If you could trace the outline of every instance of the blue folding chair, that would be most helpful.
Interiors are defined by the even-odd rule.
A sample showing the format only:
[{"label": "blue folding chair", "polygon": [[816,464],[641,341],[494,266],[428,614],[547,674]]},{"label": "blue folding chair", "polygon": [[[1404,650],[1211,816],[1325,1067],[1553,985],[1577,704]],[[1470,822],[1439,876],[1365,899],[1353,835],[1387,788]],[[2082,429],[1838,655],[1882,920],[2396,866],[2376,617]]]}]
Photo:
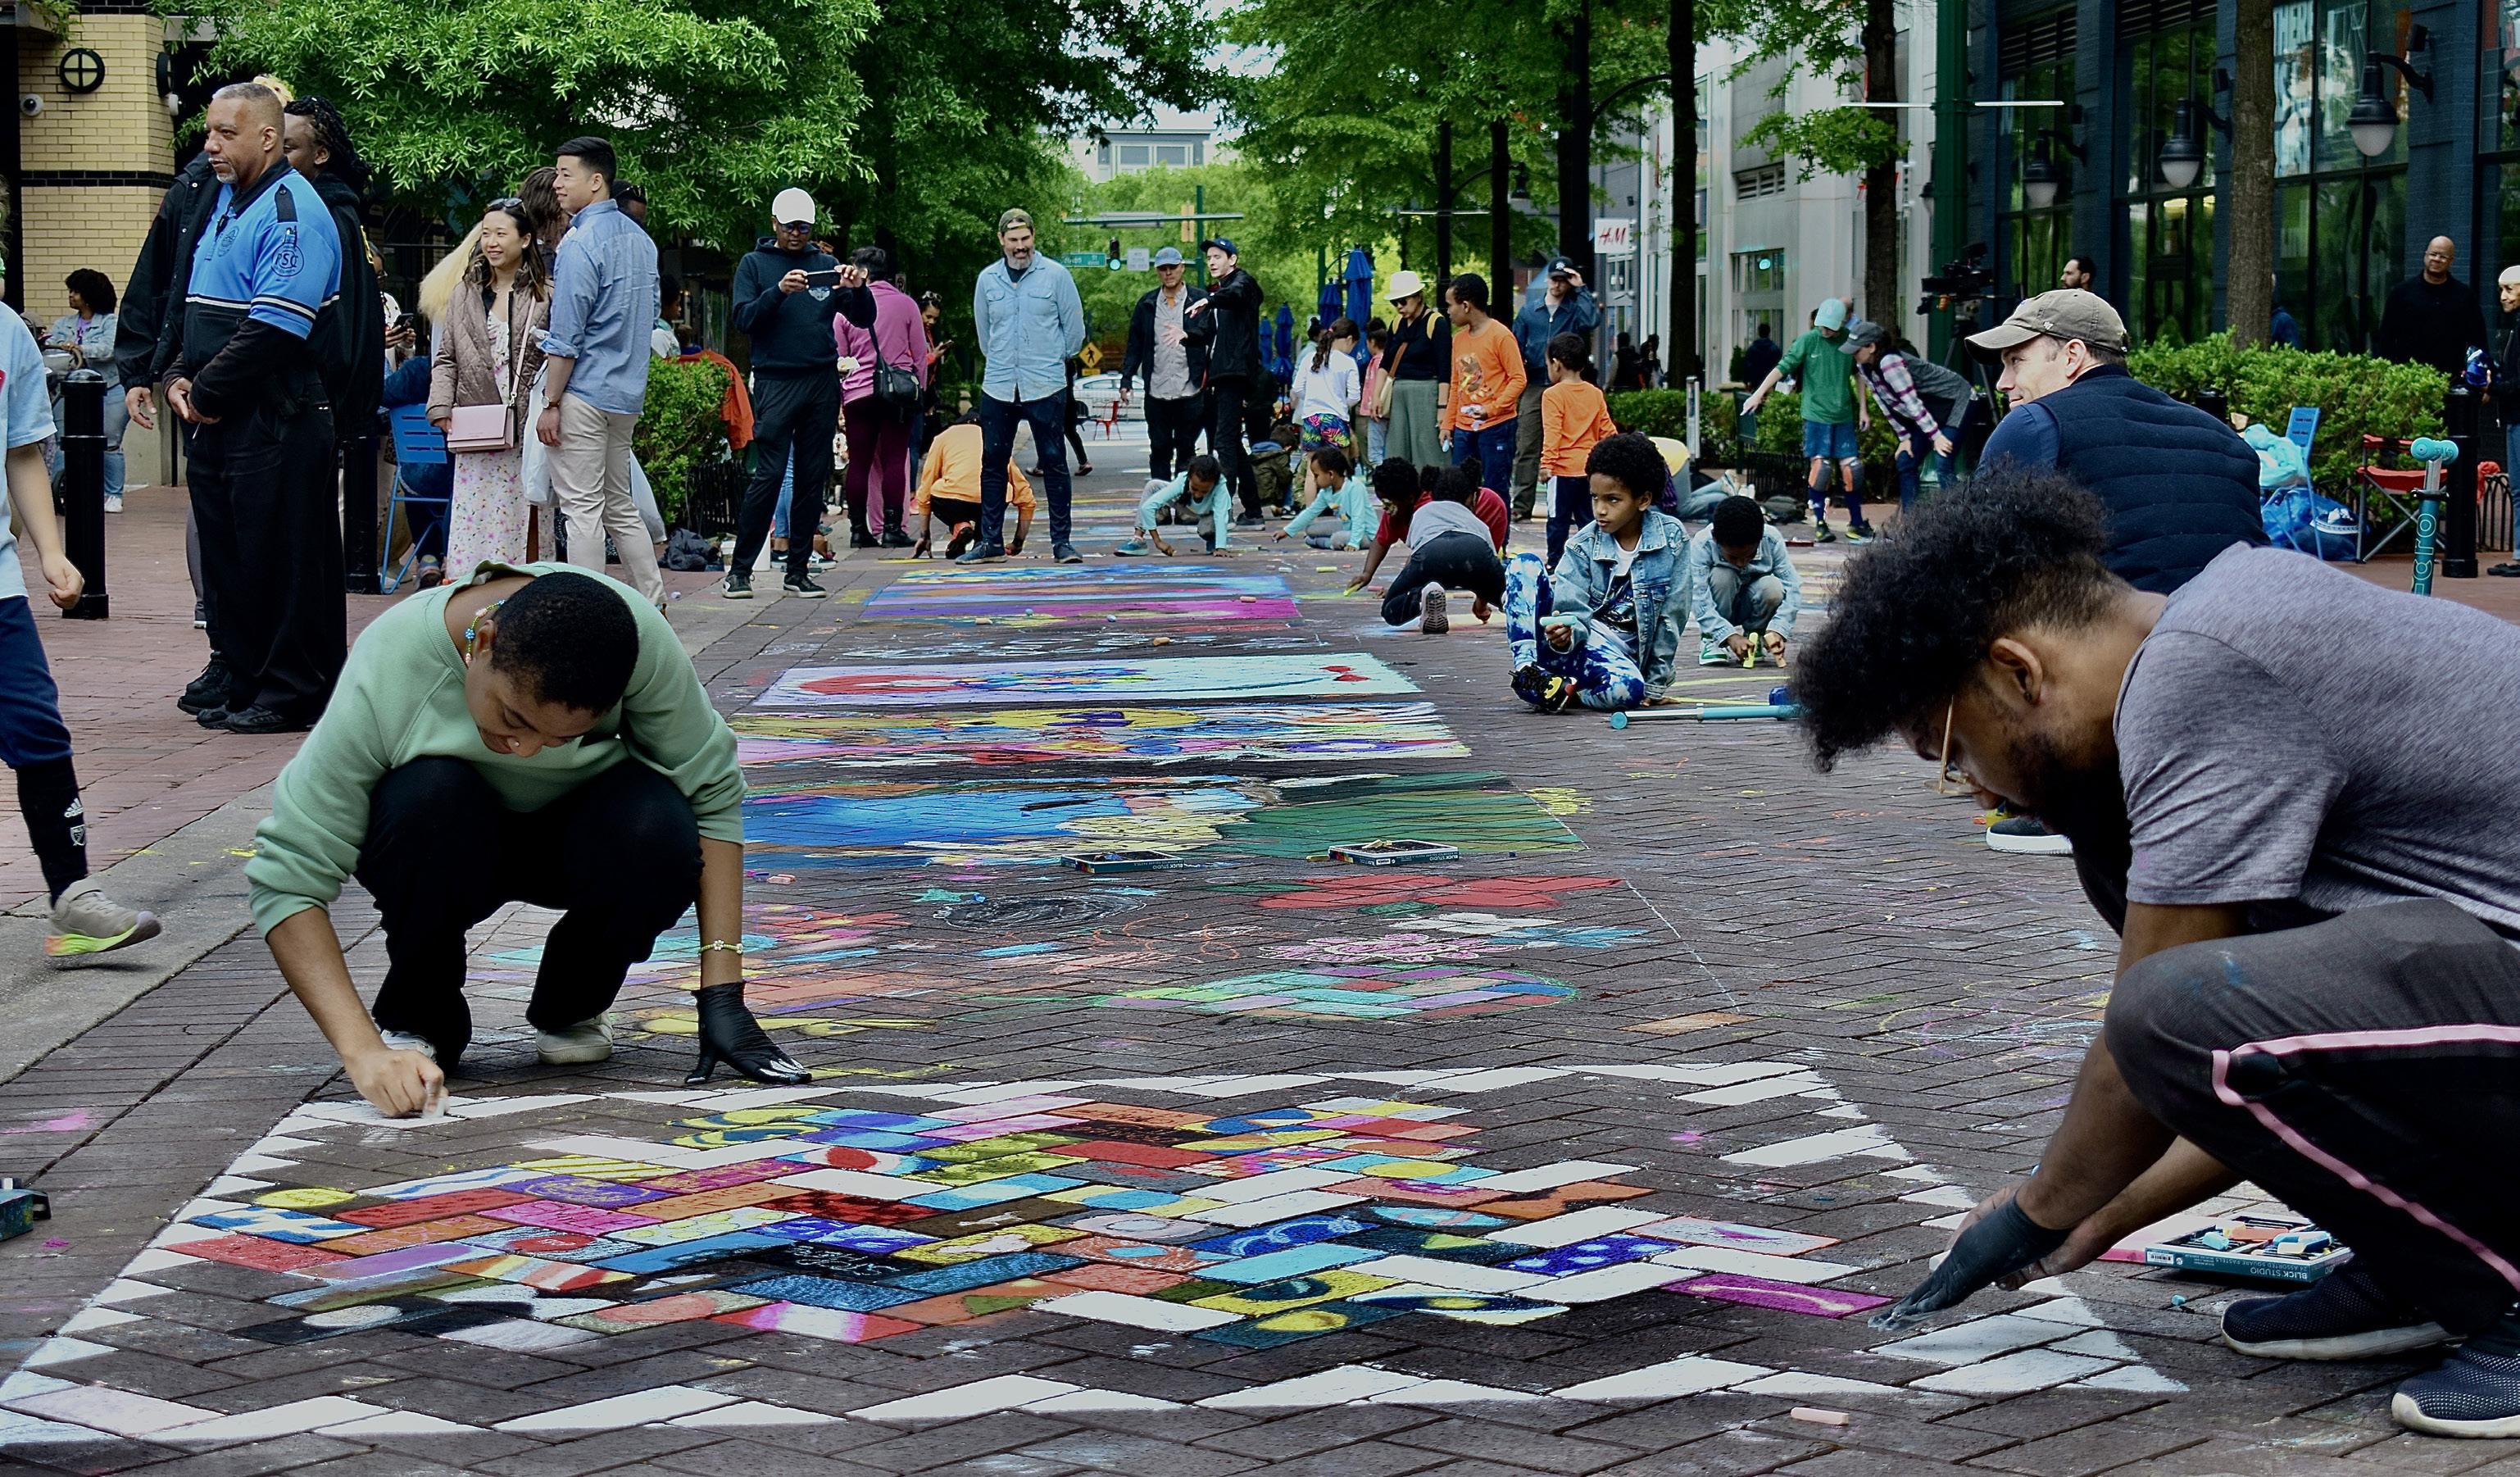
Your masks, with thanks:
[{"label": "blue folding chair", "polygon": [[2321,413],[2320,408],[2316,406],[2296,406],[2291,411],[2285,437],[2300,448],[2306,462],[2311,460],[2314,443]]},{"label": "blue folding chair", "polygon": [[[388,413],[389,429],[397,468],[382,527],[381,556],[388,555],[396,515],[414,506],[439,508],[441,522],[451,516],[451,495],[436,498],[416,492],[408,482],[408,470],[421,466],[451,464],[444,433],[428,422],[425,405],[397,407]],[[416,536],[401,564],[384,570],[380,582],[382,593],[392,593],[417,563],[420,539]]]}]

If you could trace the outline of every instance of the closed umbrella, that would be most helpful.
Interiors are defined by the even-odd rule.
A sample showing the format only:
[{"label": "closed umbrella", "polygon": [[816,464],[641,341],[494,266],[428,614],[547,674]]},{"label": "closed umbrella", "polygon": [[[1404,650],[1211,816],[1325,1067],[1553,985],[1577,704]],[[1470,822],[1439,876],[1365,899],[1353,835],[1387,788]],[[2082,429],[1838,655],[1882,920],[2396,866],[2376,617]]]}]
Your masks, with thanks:
[{"label": "closed umbrella", "polygon": [[1361,331],[1370,321],[1373,308],[1372,292],[1373,269],[1371,255],[1359,246],[1349,251],[1343,273],[1346,291],[1346,316],[1359,325]]},{"label": "closed umbrella", "polygon": [[1340,285],[1335,282],[1326,282],[1321,285],[1316,310],[1315,331],[1325,328],[1341,314],[1341,299]]},{"label": "closed umbrella", "polygon": [[1290,380],[1292,372],[1293,315],[1289,304],[1282,302],[1276,314],[1270,368],[1282,384]]}]

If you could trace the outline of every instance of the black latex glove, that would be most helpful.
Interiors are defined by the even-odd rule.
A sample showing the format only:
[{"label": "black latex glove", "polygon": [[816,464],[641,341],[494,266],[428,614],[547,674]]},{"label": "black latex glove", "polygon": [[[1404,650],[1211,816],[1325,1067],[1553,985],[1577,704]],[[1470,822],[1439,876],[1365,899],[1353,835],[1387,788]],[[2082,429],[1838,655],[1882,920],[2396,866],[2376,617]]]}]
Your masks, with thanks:
[{"label": "black latex glove", "polygon": [[804,1085],[811,1075],[769,1040],[743,1002],[742,983],[728,983],[702,988],[696,993],[700,1050],[698,1061],[686,1082],[692,1086],[707,1082],[717,1062],[723,1062],[740,1075],[760,1082],[782,1085]]},{"label": "black latex glove", "polygon": [[1898,1330],[1912,1326],[1926,1315],[1954,1306],[1984,1286],[2039,1261],[2068,1240],[2069,1231],[2051,1231],[2038,1226],[2017,1205],[2017,1195],[1981,1219],[1958,1237],[1940,1266],[1908,1296],[1869,1320],[1875,1329]]}]

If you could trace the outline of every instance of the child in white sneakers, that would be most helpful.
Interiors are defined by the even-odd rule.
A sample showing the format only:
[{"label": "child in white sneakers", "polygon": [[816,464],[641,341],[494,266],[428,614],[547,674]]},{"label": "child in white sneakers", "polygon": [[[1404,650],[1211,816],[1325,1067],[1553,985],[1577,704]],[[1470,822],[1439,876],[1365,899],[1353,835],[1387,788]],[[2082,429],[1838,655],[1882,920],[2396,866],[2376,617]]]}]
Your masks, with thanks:
[{"label": "child in white sneakers", "polygon": [[1278,531],[1276,538],[1305,537],[1313,522],[1326,514],[1339,518],[1342,527],[1336,535],[1311,535],[1316,547],[1353,551],[1369,548],[1379,522],[1380,507],[1365,475],[1359,474],[1347,451],[1327,444],[1307,454],[1305,496],[1308,507]]}]

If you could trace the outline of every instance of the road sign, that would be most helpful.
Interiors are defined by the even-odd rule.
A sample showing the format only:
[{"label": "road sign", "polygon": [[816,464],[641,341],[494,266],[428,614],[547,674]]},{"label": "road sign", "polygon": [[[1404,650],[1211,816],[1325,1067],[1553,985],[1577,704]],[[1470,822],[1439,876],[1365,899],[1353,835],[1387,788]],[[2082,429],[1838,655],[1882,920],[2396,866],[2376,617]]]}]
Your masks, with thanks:
[{"label": "road sign", "polygon": [[1088,375],[1099,373],[1103,357],[1098,345],[1088,342],[1080,351],[1078,357]]},{"label": "road sign", "polygon": [[1062,264],[1071,268],[1088,269],[1102,266],[1106,259],[1104,253],[1093,251],[1071,251],[1062,253],[1059,258]]},{"label": "road sign", "polygon": [[1138,274],[1150,270],[1150,251],[1145,246],[1132,246],[1127,253],[1127,270]]}]

